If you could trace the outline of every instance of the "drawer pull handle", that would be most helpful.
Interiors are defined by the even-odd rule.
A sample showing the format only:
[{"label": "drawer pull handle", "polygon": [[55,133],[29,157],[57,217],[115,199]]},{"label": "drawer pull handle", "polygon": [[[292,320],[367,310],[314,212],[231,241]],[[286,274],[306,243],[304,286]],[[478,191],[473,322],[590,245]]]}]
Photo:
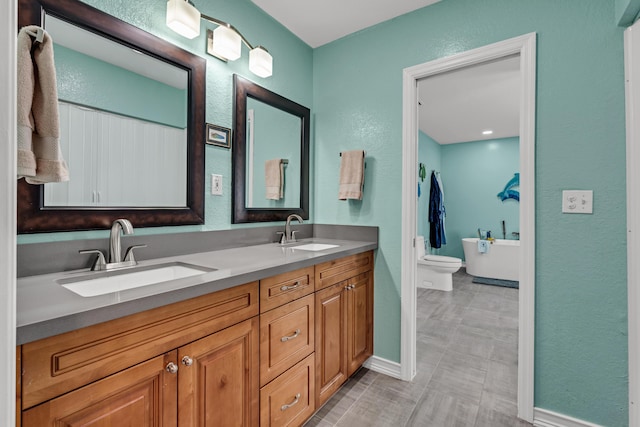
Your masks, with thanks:
[{"label": "drawer pull handle", "polygon": [[296,281],[293,285],[289,286],[285,285],[281,286],[280,290],[283,291],[287,291],[289,290],[298,288],[301,284],[299,281]]},{"label": "drawer pull handle", "polygon": [[281,407],[281,411],[284,411],[290,408],[298,403],[301,396],[301,394],[299,393],[297,394],[296,394],[295,398],[292,403],[283,405]]},{"label": "drawer pull handle", "polygon": [[181,359],[181,363],[186,366],[191,366],[193,362],[192,358],[189,357],[189,356],[185,356]]},{"label": "drawer pull handle", "polygon": [[166,371],[172,374],[176,374],[178,371],[178,367],[175,363],[171,362],[166,365]]},{"label": "drawer pull handle", "polygon": [[299,335],[301,331],[300,329],[296,329],[296,330],[293,335],[288,336],[284,336],[281,338],[281,342],[286,342],[295,338]]}]

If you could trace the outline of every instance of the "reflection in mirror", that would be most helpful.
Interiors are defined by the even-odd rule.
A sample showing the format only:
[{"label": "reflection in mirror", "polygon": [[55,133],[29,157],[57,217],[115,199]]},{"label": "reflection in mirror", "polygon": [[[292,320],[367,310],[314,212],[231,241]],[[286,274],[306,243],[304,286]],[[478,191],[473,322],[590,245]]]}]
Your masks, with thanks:
[{"label": "reflection in mirror", "polygon": [[115,218],[127,218],[137,227],[168,225],[199,224],[204,222],[204,109],[206,63],[204,59],[181,49],[170,43],[79,1],[73,0],[18,0],[18,26],[37,25],[45,27],[54,41],[60,112],[61,145],[70,168],[70,182],[64,184],[30,185],[22,180],[18,180],[18,233],[99,229],[108,228]]},{"label": "reflection in mirror", "polygon": [[[247,169],[246,186],[246,208],[270,208],[275,207],[300,208],[300,169],[301,149],[300,138],[302,126],[301,118],[269,105],[251,97],[247,100],[246,141],[247,146],[246,165]],[[272,159],[282,159],[281,177],[283,189],[283,197],[276,200],[267,198],[265,162]]]},{"label": "reflection in mirror", "polygon": [[[305,107],[234,74],[235,106],[233,151],[233,200],[232,223],[240,223],[266,221],[283,221],[291,214],[297,214],[307,220],[309,216],[309,136],[310,110]],[[282,174],[284,179],[283,198],[276,200],[268,200],[266,196],[265,165],[269,160],[283,159]]]},{"label": "reflection in mirror", "polygon": [[73,179],[66,182],[44,184],[44,206],[79,206],[186,207],[187,125],[187,72],[56,18],[45,14],[45,28],[54,41],[60,120],[60,145]]}]

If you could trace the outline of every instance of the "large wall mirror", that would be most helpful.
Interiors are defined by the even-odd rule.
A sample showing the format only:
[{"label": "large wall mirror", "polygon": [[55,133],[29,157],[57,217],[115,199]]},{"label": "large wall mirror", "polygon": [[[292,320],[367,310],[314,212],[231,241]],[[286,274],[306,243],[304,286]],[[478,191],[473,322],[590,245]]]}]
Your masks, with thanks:
[{"label": "large wall mirror", "polygon": [[[264,88],[239,76],[234,75],[235,105],[233,156],[233,223],[286,220],[287,216],[294,213],[299,215],[304,219],[308,219],[309,203],[309,130],[310,110],[305,107]],[[279,195],[273,196],[273,169],[268,165],[276,163],[276,180],[279,184]]]},{"label": "large wall mirror", "polygon": [[120,217],[128,218],[136,227],[145,226],[199,224],[204,222],[204,144],[205,60],[127,23],[76,0],[19,0],[19,26],[40,25],[50,34],[54,43],[60,118],[60,144],[70,172],[70,182],[31,186],[21,179],[18,184],[18,233],[98,229],[108,228],[113,220]]}]

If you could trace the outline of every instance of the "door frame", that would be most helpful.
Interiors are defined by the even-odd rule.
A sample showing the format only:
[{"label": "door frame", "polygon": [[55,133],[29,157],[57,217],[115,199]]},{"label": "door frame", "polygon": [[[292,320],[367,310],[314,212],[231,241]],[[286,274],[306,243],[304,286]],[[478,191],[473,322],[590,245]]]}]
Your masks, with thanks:
[{"label": "door frame", "polygon": [[417,83],[419,79],[515,54],[520,54],[521,87],[520,114],[520,253],[519,266],[520,270],[518,371],[518,417],[529,422],[533,422],[534,410],[534,332],[535,296],[535,104],[536,82],[536,32],[524,35],[447,57],[403,69],[403,168],[402,191],[403,196],[402,213],[401,322],[401,379],[410,380],[416,375],[416,257],[415,248],[416,224],[418,113],[418,102]]},{"label": "door frame", "polygon": [[[0,311],[0,337],[4,345],[0,351],[0,394],[3,398],[0,402],[0,425],[12,426],[16,424],[16,410],[15,405],[16,385],[16,266],[16,143],[1,143],[0,148],[0,161],[3,166],[0,170],[0,239]],[[0,7],[3,13],[0,13],[0,57],[8,59],[0,68],[0,93],[8,94],[0,99],[0,140],[8,142],[16,142],[16,42],[17,20],[17,0],[9,0]]]},{"label": "door frame", "polygon": [[637,400],[640,394],[640,315],[637,309],[640,305],[640,290],[638,284],[640,277],[640,266],[636,263],[640,249],[640,239],[637,232],[640,228],[640,172],[636,168],[640,163],[640,131],[637,124],[640,120],[640,82],[633,77],[640,76],[640,54],[634,54],[633,49],[640,50],[640,23],[637,22],[625,30],[624,35],[625,108],[626,134],[626,164],[627,218],[627,281],[628,315],[628,366],[629,384],[628,389],[629,425],[638,425],[640,421],[640,405]]}]

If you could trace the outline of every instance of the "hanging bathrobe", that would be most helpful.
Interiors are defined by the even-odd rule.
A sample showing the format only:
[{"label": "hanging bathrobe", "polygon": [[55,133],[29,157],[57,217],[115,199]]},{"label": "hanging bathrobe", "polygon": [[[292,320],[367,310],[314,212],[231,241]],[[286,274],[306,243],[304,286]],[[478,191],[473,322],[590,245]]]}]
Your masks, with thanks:
[{"label": "hanging bathrobe", "polygon": [[431,185],[429,201],[429,212],[430,234],[430,244],[432,248],[438,249],[444,244],[446,244],[446,239],[444,225],[445,210],[443,200],[443,195],[442,188],[435,172],[432,172],[431,177]]}]

